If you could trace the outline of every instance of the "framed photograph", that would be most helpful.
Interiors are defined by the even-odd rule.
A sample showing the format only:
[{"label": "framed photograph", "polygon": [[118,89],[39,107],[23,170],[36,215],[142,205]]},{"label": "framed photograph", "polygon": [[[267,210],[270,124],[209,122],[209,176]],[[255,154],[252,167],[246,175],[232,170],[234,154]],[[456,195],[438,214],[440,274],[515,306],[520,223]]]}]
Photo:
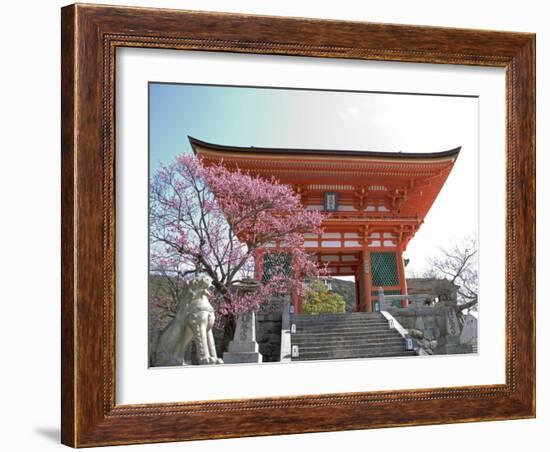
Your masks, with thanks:
[{"label": "framed photograph", "polygon": [[535,417],[535,38],[534,34],[76,4],[62,8],[62,443],[78,447],[525,418]]}]

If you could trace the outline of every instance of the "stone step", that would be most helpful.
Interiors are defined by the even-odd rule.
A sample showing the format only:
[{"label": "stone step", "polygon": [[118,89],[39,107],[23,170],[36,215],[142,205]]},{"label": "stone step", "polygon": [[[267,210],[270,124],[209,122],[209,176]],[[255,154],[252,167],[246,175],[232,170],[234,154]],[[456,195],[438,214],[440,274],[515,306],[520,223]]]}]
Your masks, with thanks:
[{"label": "stone step", "polygon": [[389,323],[386,320],[382,319],[364,320],[366,319],[339,319],[335,320],[330,320],[308,321],[300,321],[290,320],[290,324],[302,325],[306,326],[319,325],[338,325],[349,324],[372,325],[385,324]]},{"label": "stone step", "polygon": [[311,320],[316,321],[320,319],[338,319],[347,318],[352,319],[356,318],[369,319],[381,319],[385,318],[381,314],[377,312],[373,313],[365,313],[362,312],[358,313],[332,314],[307,315],[303,314],[295,315],[290,315],[290,319],[303,320]]},{"label": "stone step", "polygon": [[311,328],[307,329],[301,328],[302,329],[297,328],[295,332],[290,334],[295,335],[340,335],[344,334],[349,335],[355,335],[360,336],[368,334],[399,334],[395,329],[391,329],[387,327],[375,328],[358,328],[350,327],[335,329],[333,328],[329,329],[325,329]]},{"label": "stone step", "polygon": [[416,354],[395,354],[373,355],[349,356],[327,357],[326,356],[312,357],[292,358],[293,363],[294,362],[322,361],[328,361],[344,359],[363,359],[386,358],[392,358],[407,357],[416,356]]},{"label": "stone step", "polygon": [[373,327],[357,327],[349,326],[338,328],[326,327],[328,328],[301,328],[297,327],[296,332],[291,334],[323,333],[327,334],[338,333],[347,333],[358,334],[358,335],[366,333],[382,333],[390,331],[394,331],[387,326]]},{"label": "stone step", "polygon": [[387,322],[378,322],[374,323],[368,322],[328,322],[326,323],[317,323],[303,324],[295,323],[297,329],[326,328],[342,328],[346,327],[369,328],[387,328],[389,327]]},{"label": "stone step", "polygon": [[383,316],[371,317],[361,316],[343,315],[336,317],[324,317],[326,316],[321,317],[311,316],[307,317],[299,316],[290,316],[290,320],[296,322],[300,322],[304,323],[311,322],[327,322],[350,321],[361,321],[366,322],[387,321]]},{"label": "stone step", "polygon": [[333,344],[332,346],[328,346],[323,344],[316,345],[300,346],[300,344],[292,344],[294,345],[298,345],[300,350],[304,349],[308,352],[322,351],[341,350],[352,350],[356,351],[361,350],[390,350],[405,349],[405,342],[403,341],[387,344],[389,343],[384,342],[380,342],[372,344],[357,344],[353,346],[348,346],[344,344]]},{"label": "stone step", "polygon": [[296,325],[296,333],[291,334],[291,343],[299,347],[299,357],[291,359],[301,361],[312,360],[358,358],[412,356],[417,354],[413,351],[406,350],[404,340],[395,329],[390,329],[387,320],[379,313],[355,313],[353,314],[328,314],[316,316],[296,315],[291,317],[290,323]]},{"label": "stone step", "polygon": [[357,359],[362,358],[388,357],[407,356],[416,356],[415,352],[409,353],[406,351],[387,351],[385,352],[352,353],[347,352],[333,353],[304,354],[296,358],[291,359],[294,360],[303,360],[301,361],[309,360],[324,359],[328,360],[335,359],[346,359],[353,358]]},{"label": "stone step", "polygon": [[349,328],[329,328],[321,329],[323,328],[296,329],[296,333],[291,333],[299,335],[310,334],[315,334],[317,335],[322,334],[326,335],[333,334],[355,334],[359,336],[366,334],[382,334],[390,332],[394,332],[396,331],[389,328]]},{"label": "stone step", "polygon": [[299,357],[293,357],[292,361],[322,360],[335,359],[354,359],[367,358],[390,357],[412,356],[416,356],[416,353],[412,350],[410,351],[404,350],[371,350],[367,352],[351,352],[344,350],[340,351],[322,352],[313,353],[311,352],[302,354],[301,352]]},{"label": "stone step", "polygon": [[404,343],[390,345],[382,343],[379,343],[375,345],[359,345],[355,347],[338,346],[332,347],[315,346],[309,347],[299,347],[300,354],[306,354],[332,352],[360,353],[363,352],[382,352],[407,351]]},{"label": "stone step", "polygon": [[318,316],[290,316],[290,321],[303,322],[321,322],[340,321],[344,320],[357,321],[375,321],[386,320],[384,316],[380,315],[376,316],[356,315],[350,314],[344,315]]},{"label": "stone step", "polygon": [[291,335],[292,342],[296,342],[306,340],[317,341],[325,339],[330,341],[333,340],[343,339],[350,340],[358,340],[363,339],[367,340],[375,338],[385,339],[389,339],[396,338],[403,339],[397,332],[393,331],[387,331],[389,332],[377,333],[367,333],[358,335],[356,334],[337,334],[339,333],[327,334],[319,333],[313,334],[309,334],[305,333],[301,334],[295,334]]},{"label": "stone step", "polygon": [[327,338],[310,338],[312,337],[303,338],[291,339],[292,345],[297,345],[304,344],[302,345],[319,344],[333,344],[343,342],[362,344],[364,343],[368,344],[372,342],[377,342],[394,341],[399,340],[405,342],[403,338],[399,336],[370,336],[372,337],[363,338],[359,339],[355,337],[345,337],[339,338],[335,337]]},{"label": "stone step", "polygon": [[395,339],[404,340],[396,331],[391,333],[381,334],[364,334],[360,335],[350,334],[343,335],[333,334],[329,335],[317,334],[313,335],[309,334],[291,335],[291,343],[307,341],[313,342],[326,341],[328,342],[340,340],[353,341],[371,341],[375,339],[378,340],[390,340]]},{"label": "stone step", "polygon": [[379,347],[385,347],[389,348],[394,347],[404,348],[406,342],[402,339],[393,339],[390,341],[374,341],[357,343],[348,341],[334,342],[308,343],[300,342],[302,343],[292,343],[292,345],[298,345],[300,352],[304,351],[326,349],[332,349],[336,350],[340,349],[351,350],[360,350]]}]

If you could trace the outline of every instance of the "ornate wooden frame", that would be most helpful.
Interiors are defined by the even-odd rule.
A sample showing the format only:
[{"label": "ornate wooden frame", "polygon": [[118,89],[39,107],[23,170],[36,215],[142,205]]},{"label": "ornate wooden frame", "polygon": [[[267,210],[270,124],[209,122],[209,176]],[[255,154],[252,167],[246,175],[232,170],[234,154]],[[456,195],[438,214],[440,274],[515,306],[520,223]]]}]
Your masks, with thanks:
[{"label": "ornate wooden frame", "polygon": [[[76,5],[62,8],[62,403],[62,443],[75,447],[355,429],[535,417],[535,38],[533,34],[275,17],[86,5]],[[115,182],[114,87],[115,49],[122,46],[289,55],[505,67],[506,73],[507,136],[506,151],[506,384],[500,385],[253,399],[116,406],[115,402],[114,320],[115,316]]]}]

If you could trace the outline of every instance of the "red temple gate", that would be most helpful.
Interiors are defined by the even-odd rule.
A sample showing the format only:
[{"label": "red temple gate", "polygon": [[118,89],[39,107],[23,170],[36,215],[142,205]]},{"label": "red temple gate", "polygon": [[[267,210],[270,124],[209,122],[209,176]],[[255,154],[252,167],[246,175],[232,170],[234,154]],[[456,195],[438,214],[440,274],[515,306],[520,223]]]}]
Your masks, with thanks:
[{"label": "red temple gate", "polygon": [[[460,148],[434,153],[417,153],[263,148],[226,146],[204,142],[190,137],[190,143],[196,155],[201,157],[207,164],[222,161],[225,166],[237,167],[254,175],[274,176],[282,183],[292,186],[307,208],[326,212],[327,216],[322,225],[322,235],[305,235],[305,246],[322,264],[326,263],[332,276],[354,276],[356,283],[356,309],[369,312],[377,309],[377,289],[382,286],[385,294],[407,294],[403,255],[409,242],[419,228],[442,187],[458,156]],[[256,268],[259,273],[267,260],[277,256],[278,243],[260,253]],[[300,299],[292,297],[296,312],[300,314]]]}]

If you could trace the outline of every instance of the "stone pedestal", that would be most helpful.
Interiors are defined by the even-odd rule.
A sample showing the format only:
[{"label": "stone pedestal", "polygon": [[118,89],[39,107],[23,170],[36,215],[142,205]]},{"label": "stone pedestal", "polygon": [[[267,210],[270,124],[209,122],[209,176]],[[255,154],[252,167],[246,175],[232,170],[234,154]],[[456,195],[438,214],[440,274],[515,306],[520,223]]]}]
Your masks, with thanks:
[{"label": "stone pedestal", "polygon": [[444,344],[445,354],[453,354],[460,353],[460,326],[455,311],[453,307],[445,307],[445,313],[446,339]]},{"label": "stone pedestal", "polygon": [[460,345],[466,345],[470,344],[477,343],[477,333],[478,329],[477,322],[477,318],[471,314],[467,314],[465,317],[464,327],[463,328],[460,337]]},{"label": "stone pedestal", "polygon": [[238,363],[261,363],[263,359],[259,351],[259,347],[256,341],[256,324],[254,311],[241,315],[237,317],[236,328],[234,336],[228,347],[228,351],[223,353],[223,360],[225,364]]}]

